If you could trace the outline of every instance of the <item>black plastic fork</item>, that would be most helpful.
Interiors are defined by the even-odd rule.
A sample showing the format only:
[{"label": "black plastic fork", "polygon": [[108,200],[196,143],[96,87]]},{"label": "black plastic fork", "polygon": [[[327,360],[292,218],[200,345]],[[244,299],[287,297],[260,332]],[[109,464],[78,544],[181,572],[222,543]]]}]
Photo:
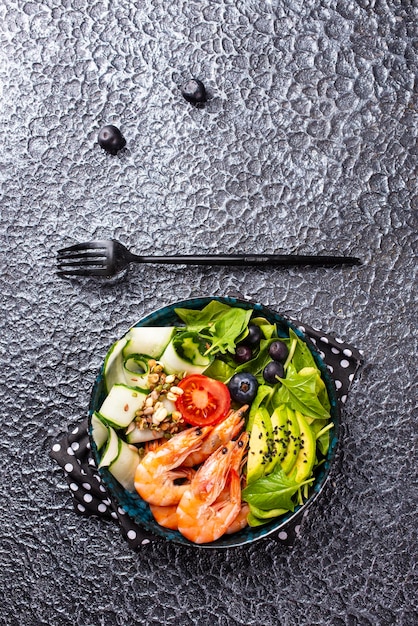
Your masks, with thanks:
[{"label": "black plastic fork", "polygon": [[173,264],[196,265],[247,266],[290,266],[303,265],[322,266],[355,265],[361,264],[357,257],[345,256],[306,255],[292,254],[288,255],[262,254],[195,255],[155,256],[143,256],[131,253],[124,245],[114,239],[93,241],[78,244],[59,250],[57,257],[57,274],[62,277],[73,276],[87,277],[88,276],[111,277],[120,273],[131,263]]}]

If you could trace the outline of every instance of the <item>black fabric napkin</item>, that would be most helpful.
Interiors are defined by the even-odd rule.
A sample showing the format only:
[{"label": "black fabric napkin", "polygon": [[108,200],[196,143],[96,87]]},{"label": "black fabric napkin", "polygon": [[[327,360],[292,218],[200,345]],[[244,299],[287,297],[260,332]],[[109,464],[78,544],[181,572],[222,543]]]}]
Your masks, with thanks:
[{"label": "black fabric napkin", "polygon": [[[74,502],[75,512],[85,516],[95,516],[118,523],[120,527],[122,535],[133,549],[138,549],[149,542],[163,539],[139,527],[113,499],[103,484],[91,453],[88,432],[88,421],[86,417],[82,422],[53,445],[50,455],[63,469]],[[363,362],[362,352],[340,339],[324,333],[299,322],[292,320],[294,324],[311,339],[334,378],[338,400],[342,408],[347,398],[349,390],[358,370]],[[302,518],[291,527],[274,535],[282,543],[291,546],[300,533]]]}]

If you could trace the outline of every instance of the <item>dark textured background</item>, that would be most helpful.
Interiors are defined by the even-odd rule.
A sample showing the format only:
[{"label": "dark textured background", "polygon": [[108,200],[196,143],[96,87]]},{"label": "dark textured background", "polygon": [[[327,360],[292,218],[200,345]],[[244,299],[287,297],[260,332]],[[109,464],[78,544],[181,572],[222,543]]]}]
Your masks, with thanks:
[{"label": "dark textured background", "polygon": [[[286,0],[282,1],[184,0],[172,3],[155,0],[1,0],[0,11],[1,334],[0,537],[0,622],[5,625],[106,626],[134,624],[192,626],[377,626],[417,624],[416,579],[416,354],[417,100],[418,4],[413,0]],[[364,351],[366,362],[345,406],[343,440],[331,481],[312,509],[293,548],[282,547],[272,538],[245,548],[215,552],[159,543],[145,546],[140,554],[132,553],[114,525],[76,516],[63,474],[47,455],[54,442],[85,415],[94,376],[109,345],[144,313],[191,295],[223,295],[235,290],[352,342]],[[354,253],[365,261],[361,268],[311,269],[133,268],[126,280],[114,283],[63,281],[54,276],[55,250],[64,244],[112,235],[139,251],[161,253],[286,251]],[[127,150],[112,158],[97,146],[97,131],[105,123],[116,123],[127,139]],[[211,98],[204,109],[195,109],[180,96],[178,86],[193,74],[204,81]]]}]

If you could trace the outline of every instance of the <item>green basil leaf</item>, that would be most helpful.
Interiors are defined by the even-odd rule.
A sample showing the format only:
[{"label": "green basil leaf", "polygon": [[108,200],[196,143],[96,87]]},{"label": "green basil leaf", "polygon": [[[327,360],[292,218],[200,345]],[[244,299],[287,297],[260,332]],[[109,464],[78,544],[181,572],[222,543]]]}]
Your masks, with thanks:
[{"label": "green basil leaf", "polygon": [[330,411],[322,405],[318,398],[316,389],[317,381],[317,376],[316,372],[304,375],[296,372],[294,366],[289,366],[286,378],[280,379],[281,385],[275,394],[274,401],[274,405],[287,404],[295,410],[299,410],[304,415],[317,419],[330,418]]},{"label": "green basil leaf", "polygon": [[242,499],[249,504],[265,511],[276,509],[285,509],[288,511],[294,511],[295,504],[292,500],[292,497],[300,487],[301,483],[295,482],[293,478],[287,476],[281,468],[277,466],[274,472],[268,475],[262,477],[245,487],[242,493]]}]

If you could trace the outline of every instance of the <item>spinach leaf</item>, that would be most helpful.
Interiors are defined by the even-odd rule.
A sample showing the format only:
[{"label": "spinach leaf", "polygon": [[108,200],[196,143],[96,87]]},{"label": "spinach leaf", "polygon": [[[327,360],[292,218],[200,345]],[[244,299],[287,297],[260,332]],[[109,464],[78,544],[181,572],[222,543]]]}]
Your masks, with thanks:
[{"label": "spinach leaf", "polygon": [[247,310],[238,308],[232,308],[217,319],[209,329],[211,335],[210,340],[213,345],[207,350],[207,354],[220,351],[223,355],[227,352],[235,353],[237,339],[248,325],[252,313],[251,309]]},{"label": "spinach leaf", "polygon": [[296,339],[297,341],[295,349],[292,360],[292,364],[293,364],[297,372],[298,372],[305,367],[313,367],[319,371],[313,356],[307,344],[301,339],[300,339],[292,329],[289,329],[289,336],[291,340]]},{"label": "spinach leaf", "polygon": [[234,367],[233,367],[223,360],[219,359],[214,359],[210,366],[204,371],[205,375],[209,377],[220,381],[224,383],[230,379],[234,373]]},{"label": "spinach leaf", "polygon": [[278,389],[274,397],[274,405],[286,404],[290,405],[293,409],[298,410],[305,415],[317,419],[322,419],[329,418],[330,414],[329,410],[321,404],[317,394],[317,371],[307,374],[299,374],[291,363],[288,368],[286,378],[280,379],[281,385]]},{"label": "spinach leaf", "polygon": [[201,310],[182,308],[176,308],[175,311],[178,317],[186,324],[187,328],[190,332],[200,332],[213,326],[214,322],[221,317],[227,312],[231,310],[230,306],[214,300],[212,300]]},{"label": "spinach leaf", "polygon": [[313,478],[301,483],[296,482],[293,478],[286,475],[279,465],[272,473],[260,478],[246,487],[242,492],[242,499],[250,505],[266,511],[274,509],[284,509],[287,511],[294,511],[295,506],[292,497],[303,484],[307,484],[313,481]]}]

